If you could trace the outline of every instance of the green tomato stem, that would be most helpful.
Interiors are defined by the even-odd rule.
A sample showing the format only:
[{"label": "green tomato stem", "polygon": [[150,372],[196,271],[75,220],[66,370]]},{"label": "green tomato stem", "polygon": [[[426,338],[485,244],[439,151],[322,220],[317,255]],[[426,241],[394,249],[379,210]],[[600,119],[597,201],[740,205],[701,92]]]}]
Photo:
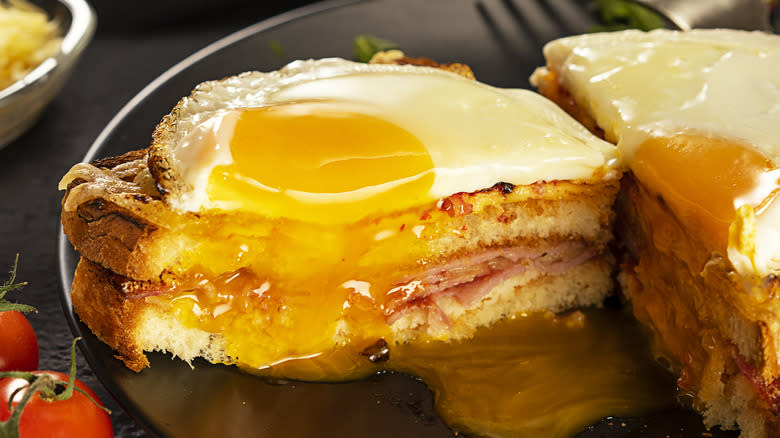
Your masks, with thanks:
[{"label": "green tomato stem", "polygon": [[[71,348],[70,368],[67,385],[46,374],[36,375],[30,372],[22,371],[14,371],[0,372],[0,378],[14,378],[26,380],[30,384],[25,388],[20,388],[12,394],[8,401],[8,410],[12,413],[6,422],[0,422],[0,438],[19,438],[19,422],[24,409],[32,396],[37,392],[41,399],[47,402],[65,401],[72,397],[74,390],[79,392],[88,398],[93,404],[110,415],[111,411],[103,406],[82,389],[75,386],[76,376],[76,344],[81,338],[74,338]],[[25,389],[25,393],[19,403],[14,408],[13,400],[18,391]],[[63,387],[63,391],[58,394],[57,389]]]},{"label": "green tomato stem", "polygon": [[35,308],[31,306],[23,304],[11,303],[4,299],[5,295],[9,292],[20,288],[28,284],[27,282],[15,283],[19,259],[19,255],[17,252],[12,269],[10,273],[10,277],[8,281],[2,285],[0,285],[0,312],[15,310],[23,313],[38,312]]},{"label": "green tomato stem", "polygon": [[[0,422],[0,438],[19,438],[19,423],[24,407],[35,393],[39,391],[41,386],[46,384],[45,380],[53,380],[48,376],[42,376],[46,378],[38,378],[30,373],[26,373],[32,377],[30,384],[20,401],[15,408],[11,409],[12,405],[13,395],[9,401],[9,409],[11,413],[10,417],[4,422]],[[5,377],[5,374],[14,374],[12,373],[0,373],[0,377]]]}]

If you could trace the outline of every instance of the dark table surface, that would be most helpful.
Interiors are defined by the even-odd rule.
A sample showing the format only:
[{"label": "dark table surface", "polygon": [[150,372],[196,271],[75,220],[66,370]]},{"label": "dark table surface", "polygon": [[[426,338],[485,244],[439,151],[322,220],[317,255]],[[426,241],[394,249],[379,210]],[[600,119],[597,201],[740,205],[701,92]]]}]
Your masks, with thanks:
[{"label": "dark table surface", "polygon": [[[115,114],[142,88],[176,63],[206,45],[256,22],[307,3],[302,0],[263,2],[235,0],[212,2],[192,0],[190,10],[176,10],[173,6],[188,2],[168,0],[125,2],[97,0],[93,3],[98,15],[98,30],[65,87],[31,130],[0,151],[0,281],[4,281],[16,253],[21,254],[17,280],[30,283],[20,292],[12,292],[8,298],[38,307],[38,313],[28,315],[40,342],[40,369],[67,371],[72,336],[60,305],[56,255],[61,193],[57,189],[58,181],[71,165],[81,160],[96,137]],[[97,380],[84,360],[79,357],[79,377],[89,385],[112,411],[112,420],[117,438],[148,436],[116,403]]]}]

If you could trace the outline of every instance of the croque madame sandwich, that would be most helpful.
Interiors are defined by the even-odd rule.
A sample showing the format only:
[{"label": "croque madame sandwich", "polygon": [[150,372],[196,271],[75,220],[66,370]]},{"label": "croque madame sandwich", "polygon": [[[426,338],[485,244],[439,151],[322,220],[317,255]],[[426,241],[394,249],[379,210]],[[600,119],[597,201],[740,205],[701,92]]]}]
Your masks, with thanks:
[{"label": "croque madame sandwich", "polygon": [[156,127],[150,148],[74,166],[63,179],[63,228],[81,256],[72,287],[72,302],[79,317],[135,371],[148,366],[147,351],[167,351],[189,362],[195,357],[258,369],[351,346],[359,351],[373,345],[434,339],[451,340],[470,336],[475,329],[516,313],[540,310],[557,312],[581,306],[599,305],[613,289],[613,258],[607,248],[620,175],[615,146],[594,136],[552,102],[530,91],[498,89],[474,81],[466,67],[359,64],[337,59],[295,62],[273,73],[252,72],[201,84]]},{"label": "croque madame sandwich", "polygon": [[703,412],[706,424],[740,428],[744,437],[780,436],[780,261],[780,43],[780,36],[725,30],[704,30],[685,33],[662,31],[584,35],[553,41],[545,47],[547,66],[536,71],[531,82],[589,128],[615,144],[631,171],[624,176],[616,210],[618,218],[617,238],[625,245],[626,294],[630,296],[636,317],[655,331],[659,352],[672,360],[680,373],[679,387],[694,396],[694,405]]}]

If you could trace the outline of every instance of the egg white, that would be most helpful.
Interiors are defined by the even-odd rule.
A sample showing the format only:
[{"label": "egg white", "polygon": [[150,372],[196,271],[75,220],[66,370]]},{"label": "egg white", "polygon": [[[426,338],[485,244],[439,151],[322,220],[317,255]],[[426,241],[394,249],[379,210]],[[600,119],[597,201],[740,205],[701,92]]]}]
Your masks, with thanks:
[{"label": "egg white", "polygon": [[[207,194],[208,178],[214,166],[232,163],[229,144],[236,118],[235,109],[316,100],[342,102],[360,111],[392,123],[411,133],[425,145],[433,161],[435,178],[428,196],[431,201],[459,192],[472,192],[503,182],[521,185],[541,181],[563,180],[590,181],[594,179],[617,178],[622,170],[614,146],[595,137],[551,102],[531,91],[499,89],[435,68],[409,66],[360,64],[338,59],[295,61],[279,71],[268,73],[253,72],[202,84],[177,107],[166,147],[178,183],[167,198],[170,204],[183,211],[238,208],[238,204],[211,201]],[[400,181],[344,193],[315,194],[309,193],[290,193],[303,200],[314,203],[369,197],[404,181]]]}]

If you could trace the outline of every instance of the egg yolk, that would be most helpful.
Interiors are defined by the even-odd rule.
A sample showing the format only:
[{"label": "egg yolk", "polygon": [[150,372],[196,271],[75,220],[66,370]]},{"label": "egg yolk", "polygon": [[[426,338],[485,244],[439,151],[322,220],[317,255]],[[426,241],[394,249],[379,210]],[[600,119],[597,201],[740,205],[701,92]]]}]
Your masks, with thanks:
[{"label": "egg yolk", "polygon": [[636,176],[663,200],[685,224],[692,228],[701,230],[717,248],[724,251],[728,243],[728,229],[745,197],[765,200],[778,190],[778,181],[767,184],[765,176],[777,172],[771,161],[760,153],[749,147],[722,139],[687,135],[681,135],[668,138],[653,137],[643,142],[637,150],[631,167]]},{"label": "egg yolk", "polygon": [[403,209],[428,201],[429,191],[433,181],[433,162],[425,146],[412,134],[391,122],[354,110],[347,105],[330,102],[299,102],[292,104],[243,109],[238,117],[229,146],[233,163],[215,166],[209,178],[208,196],[213,201],[239,202],[241,209],[252,211],[271,217],[281,217],[323,223],[349,223],[370,213]]}]

